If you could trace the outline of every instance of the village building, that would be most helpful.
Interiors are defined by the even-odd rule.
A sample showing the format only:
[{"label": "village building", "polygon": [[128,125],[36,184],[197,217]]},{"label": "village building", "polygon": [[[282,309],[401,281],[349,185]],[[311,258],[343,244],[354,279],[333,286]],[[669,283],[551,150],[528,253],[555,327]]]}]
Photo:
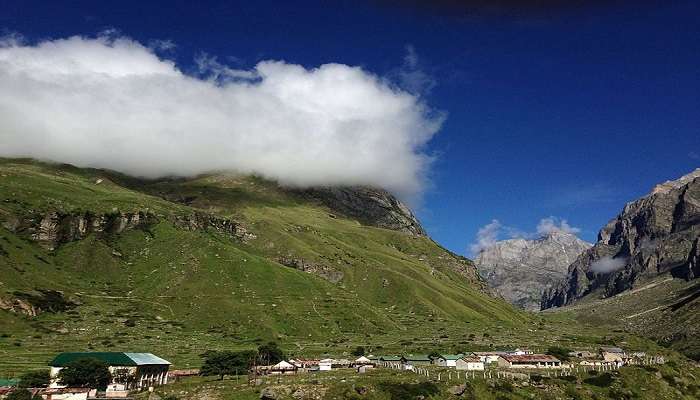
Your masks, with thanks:
[{"label": "village building", "polygon": [[524,349],[516,348],[516,349],[510,352],[508,352],[508,354],[513,355],[530,355],[534,354],[534,352],[528,349]]},{"label": "village building", "polygon": [[599,350],[600,355],[604,361],[617,363],[622,364],[626,356],[624,350],[618,347],[606,346],[601,346]]},{"label": "village building", "polygon": [[482,371],[485,369],[485,365],[483,361],[478,357],[474,355],[464,356],[455,361],[455,367],[457,370],[478,371]]},{"label": "village building", "polygon": [[480,358],[481,361],[486,364],[494,363],[498,362],[499,357],[508,354],[505,352],[497,351],[495,352],[473,352],[472,354]]},{"label": "village building", "polygon": [[298,370],[297,366],[289,362],[283,360],[276,364],[270,367],[266,372],[270,375],[279,375],[296,374]]},{"label": "village building", "polygon": [[[411,369],[416,366],[428,366],[432,364],[432,359],[427,355],[421,355],[423,354],[415,355],[410,355],[402,356],[401,361],[405,369]],[[407,368],[407,366],[411,366],[411,368]]]},{"label": "village building", "polygon": [[374,362],[367,357],[363,356],[360,356],[360,357],[355,360],[354,359],[353,366],[356,367],[364,365],[374,365]]},{"label": "village building", "polygon": [[[79,359],[92,358],[104,362],[115,379],[107,386],[107,392],[124,392],[130,390],[136,390],[166,384],[168,380],[168,370],[171,363],[150,353],[99,352],[76,352],[74,353],[61,353],[52,360],[50,374],[51,382],[49,388],[60,388],[65,387],[58,382],[59,371],[70,363]],[[125,375],[128,379],[123,379]]]},{"label": "village building", "polygon": [[307,371],[318,370],[319,368],[319,364],[320,360],[316,359],[308,359],[299,358],[295,359],[290,359],[289,362],[294,365],[299,369]]},{"label": "village building", "polygon": [[599,354],[590,351],[580,350],[576,350],[568,353],[569,356],[572,357],[588,359],[592,359],[596,358]]},{"label": "village building", "polygon": [[443,367],[455,367],[457,360],[461,359],[465,354],[442,354],[432,360],[434,364]]},{"label": "village building", "polygon": [[515,355],[508,354],[500,356],[497,366],[507,368],[517,368],[540,369],[540,368],[555,369],[561,368],[561,361],[550,355],[537,354],[525,355]]},{"label": "village building", "polygon": [[48,389],[43,389],[37,394],[46,400],[87,400],[98,397],[96,389],[84,388],[46,388]]},{"label": "village building", "polygon": [[351,368],[353,363],[350,360],[346,359],[333,359],[332,362],[332,367],[335,368]]},{"label": "village building", "polygon": [[319,365],[318,363],[319,371],[328,371],[332,370],[334,360],[329,358],[325,358],[327,359],[323,359],[319,360]]}]

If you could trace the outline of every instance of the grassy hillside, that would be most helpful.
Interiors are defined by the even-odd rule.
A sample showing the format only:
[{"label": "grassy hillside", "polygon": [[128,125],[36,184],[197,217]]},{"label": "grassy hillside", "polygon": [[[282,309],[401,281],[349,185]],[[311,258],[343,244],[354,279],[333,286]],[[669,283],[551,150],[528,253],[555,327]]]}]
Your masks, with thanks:
[{"label": "grassy hillside", "polygon": [[622,330],[651,338],[663,345],[679,351],[696,360],[700,360],[700,282],[675,279],[670,274],[658,276],[641,284],[635,289],[609,298],[599,299],[595,293],[570,306],[555,311],[559,314],[568,315],[579,324],[594,325]]},{"label": "grassy hillside", "polygon": [[[255,347],[259,342],[273,339],[300,351],[319,354],[332,349],[347,349],[360,344],[376,348],[395,349],[443,340],[458,342],[492,329],[523,329],[533,323],[532,318],[487,295],[470,262],[450,254],[428,238],[367,226],[333,213],[326,208],[260,178],[213,175],[189,180],[143,181],[108,172],[20,160],[0,160],[0,296],[4,310],[0,310],[0,352],[4,353],[0,374],[45,364],[56,351],[117,349],[155,352],[182,366],[198,364],[198,354],[208,349]],[[42,219],[51,212],[67,215],[90,215],[105,219],[134,212],[149,216],[148,223],[118,231],[108,223],[102,231],[51,245],[37,237]],[[249,234],[238,237],[214,228],[186,229],[177,221],[197,212],[240,224]],[[35,316],[24,315],[16,304],[44,309]]]}]

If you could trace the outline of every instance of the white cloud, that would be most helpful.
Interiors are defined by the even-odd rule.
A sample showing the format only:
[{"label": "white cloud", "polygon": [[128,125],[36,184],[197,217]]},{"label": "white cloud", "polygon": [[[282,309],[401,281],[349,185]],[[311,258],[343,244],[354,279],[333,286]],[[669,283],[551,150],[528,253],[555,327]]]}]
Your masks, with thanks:
[{"label": "white cloud", "polygon": [[499,235],[502,228],[502,224],[497,220],[493,219],[490,223],[485,225],[478,230],[475,242],[470,245],[470,250],[473,255],[477,254],[483,250],[495,245],[498,240]]},{"label": "white cloud", "polygon": [[572,227],[566,220],[551,216],[540,220],[536,228],[536,232],[528,232],[515,227],[502,224],[499,220],[493,219],[490,223],[485,225],[478,230],[475,240],[468,246],[472,256],[476,256],[479,252],[495,245],[503,237],[514,239],[535,239],[555,232],[572,234],[576,234],[580,232],[580,228]]},{"label": "white cloud", "polygon": [[566,219],[559,219],[555,217],[551,216],[546,218],[541,219],[536,228],[539,235],[545,235],[553,233],[559,233],[576,234],[580,232],[580,229],[569,225]]},{"label": "white cloud", "polygon": [[590,267],[590,270],[596,273],[603,274],[611,273],[620,269],[624,267],[627,263],[628,259],[626,258],[620,258],[604,257],[592,263]]},{"label": "white cloud", "polygon": [[311,69],[281,61],[262,61],[251,70],[235,70],[210,57],[199,58],[198,66],[207,76],[193,76],[183,73],[173,61],[161,58],[149,47],[128,38],[109,35],[95,38],[73,37],[27,45],[11,37],[0,42],[0,157],[26,156],[92,167],[109,168],[138,176],[191,175],[214,170],[229,170],[244,173],[255,173],[292,186],[335,185],[370,185],[383,187],[407,198],[420,193],[432,158],[423,151],[424,146],[441,127],[443,116],[437,116],[415,95],[397,88],[389,82],[360,68],[339,64],[327,64]]}]

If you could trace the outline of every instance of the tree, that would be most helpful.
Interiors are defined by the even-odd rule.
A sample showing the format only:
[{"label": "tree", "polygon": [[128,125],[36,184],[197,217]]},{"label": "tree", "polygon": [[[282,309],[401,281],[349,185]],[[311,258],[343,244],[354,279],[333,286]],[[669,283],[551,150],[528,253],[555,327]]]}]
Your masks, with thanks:
[{"label": "tree", "polygon": [[285,359],[285,353],[279,348],[275,342],[269,342],[269,343],[259,346],[258,351],[258,362],[263,365],[268,365],[275,364]]},{"label": "tree", "polygon": [[351,353],[355,356],[359,356],[358,357],[366,355],[365,354],[365,349],[363,346],[359,346]]},{"label": "tree", "polygon": [[200,375],[207,376],[219,376],[220,381],[227,375],[232,375],[240,372],[247,371],[251,363],[256,358],[256,352],[247,350],[248,351],[208,351],[202,354],[204,361],[202,368],[200,370]]},{"label": "tree", "polygon": [[107,385],[112,381],[112,377],[107,365],[103,362],[97,359],[91,358],[81,358],[70,362],[63,367],[58,373],[58,377],[61,384],[70,387],[84,387],[102,390],[106,389]]},{"label": "tree", "polygon": [[570,357],[569,354],[571,350],[570,350],[566,348],[556,346],[552,346],[547,349],[546,354],[551,355],[557,358],[562,361],[569,361]]},{"label": "tree", "polygon": [[17,387],[24,388],[41,388],[49,386],[50,376],[48,370],[37,370],[28,372],[20,376],[20,381]]}]

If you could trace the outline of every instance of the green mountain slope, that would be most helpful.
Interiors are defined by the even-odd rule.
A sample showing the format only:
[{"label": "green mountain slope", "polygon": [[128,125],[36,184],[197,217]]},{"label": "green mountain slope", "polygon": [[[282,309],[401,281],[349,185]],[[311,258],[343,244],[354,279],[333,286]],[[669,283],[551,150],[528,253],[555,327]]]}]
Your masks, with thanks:
[{"label": "green mountain slope", "polygon": [[23,160],[0,160],[0,351],[6,355],[0,369],[14,371],[45,363],[55,351],[102,349],[118,349],[156,352],[183,366],[197,362],[197,355],[206,349],[248,347],[272,339],[306,352],[316,353],[362,344],[391,350],[407,343],[434,342],[437,332],[455,341],[496,326],[500,329],[522,328],[531,318],[488,294],[471,262],[446,251],[424,235],[369,226],[329,208],[327,199],[318,199],[306,192],[287,190],[259,178],[212,175],[186,180],[144,181],[101,170],[82,169]]}]

